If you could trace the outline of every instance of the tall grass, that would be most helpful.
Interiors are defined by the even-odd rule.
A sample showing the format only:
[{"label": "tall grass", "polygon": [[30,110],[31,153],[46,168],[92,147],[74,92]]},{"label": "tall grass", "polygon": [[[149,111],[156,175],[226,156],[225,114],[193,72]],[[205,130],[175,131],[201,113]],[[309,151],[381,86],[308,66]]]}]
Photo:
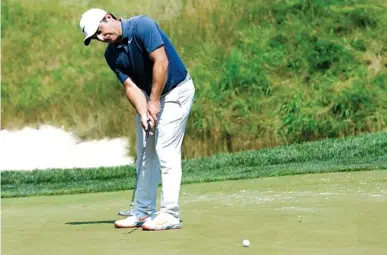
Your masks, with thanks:
[{"label": "tall grass", "polygon": [[89,47],[84,47],[78,25],[81,13],[91,7],[104,8],[119,17],[128,17],[139,14],[151,15],[170,36],[192,75],[197,89],[196,98],[189,121],[183,150],[185,158],[205,156],[220,152],[232,152],[306,141],[386,130],[387,110],[386,102],[387,58],[386,40],[387,6],[383,0],[343,0],[321,1],[317,0],[259,1],[204,0],[156,1],[146,0],[141,2],[117,0],[113,1],[58,1],[36,0],[27,1],[3,0],[2,5],[2,128],[12,129],[27,125],[46,123],[63,126],[84,138],[93,138],[125,136],[134,141],[134,111],[127,102],[120,84],[107,66],[103,57],[105,45],[94,43]]}]

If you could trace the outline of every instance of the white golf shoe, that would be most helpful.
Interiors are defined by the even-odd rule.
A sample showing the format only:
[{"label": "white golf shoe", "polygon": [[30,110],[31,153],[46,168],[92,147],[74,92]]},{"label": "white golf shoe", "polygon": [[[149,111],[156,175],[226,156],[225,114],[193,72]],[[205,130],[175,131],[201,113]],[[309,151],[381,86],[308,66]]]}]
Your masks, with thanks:
[{"label": "white golf shoe", "polygon": [[146,214],[142,214],[136,211],[134,211],[131,213],[132,215],[124,219],[118,220],[114,222],[114,226],[117,228],[133,228],[142,226],[143,224],[150,216]]},{"label": "white golf shoe", "polygon": [[143,230],[157,231],[162,230],[176,229],[180,229],[182,227],[180,221],[180,219],[172,215],[172,214],[161,212],[162,213],[157,213],[152,217],[148,218],[141,226]]}]

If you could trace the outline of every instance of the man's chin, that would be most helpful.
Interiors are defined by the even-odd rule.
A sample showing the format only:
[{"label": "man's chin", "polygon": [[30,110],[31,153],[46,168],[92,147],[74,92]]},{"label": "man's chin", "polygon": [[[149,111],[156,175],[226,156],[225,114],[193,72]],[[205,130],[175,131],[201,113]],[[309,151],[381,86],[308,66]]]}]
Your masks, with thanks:
[{"label": "man's chin", "polygon": [[110,40],[106,43],[113,44],[120,44],[121,42],[121,40],[117,39],[115,40]]}]

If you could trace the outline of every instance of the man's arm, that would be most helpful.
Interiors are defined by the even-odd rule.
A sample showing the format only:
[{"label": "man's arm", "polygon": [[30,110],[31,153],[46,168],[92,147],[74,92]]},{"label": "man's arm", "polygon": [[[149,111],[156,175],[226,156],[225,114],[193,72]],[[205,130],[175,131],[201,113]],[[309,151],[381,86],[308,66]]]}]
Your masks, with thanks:
[{"label": "man's arm", "polygon": [[150,100],[158,100],[159,102],[161,94],[165,86],[165,84],[167,80],[168,68],[168,64],[169,64],[168,60],[164,47],[162,46],[150,54],[150,57],[154,63],[153,68],[153,80],[151,93],[150,98]]},{"label": "man's arm", "polygon": [[167,79],[168,67],[168,59],[164,47],[164,42],[158,28],[158,26],[154,20],[146,16],[144,16],[139,20],[136,31],[136,37],[141,41],[144,48],[153,62],[152,79],[152,88],[148,105],[148,112],[151,118],[151,122],[155,124],[157,123],[157,115],[160,111],[160,97],[165,85]]},{"label": "man's arm", "polygon": [[130,78],[127,78],[124,83],[123,85],[125,89],[126,95],[129,101],[139,115],[140,117],[143,128],[146,129],[147,127],[148,114],[147,107],[147,102],[145,96],[141,90]]},{"label": "man's arm", "polygon": [[[115,54],[112,48],[108,47],[105,53],[105,58],[109,66],[123,85],[128,99],[131,104],[135,109],[138,114],[139,114],[143,128],[146,129],[148,124],[147,123],[149,117],[147,108],[147,104],[145,96],[141,90],[130,78],[130,77],[119,68],[116,63]],[[151,129],[153,130],[152,122],[151,124]]]},{"label": "man's arm", "polygon": [[161,94],[164,88],[167,79],[168,69],[168,59],[166,55],[164,47],[162,46],[150,54],[150,57],[154,63],[153,67],[152,76],[153,76],[152,81],[152,88],[148,105],[148,111],[155,123],[157,123],[157,115],[160,110],[160,100]]}]

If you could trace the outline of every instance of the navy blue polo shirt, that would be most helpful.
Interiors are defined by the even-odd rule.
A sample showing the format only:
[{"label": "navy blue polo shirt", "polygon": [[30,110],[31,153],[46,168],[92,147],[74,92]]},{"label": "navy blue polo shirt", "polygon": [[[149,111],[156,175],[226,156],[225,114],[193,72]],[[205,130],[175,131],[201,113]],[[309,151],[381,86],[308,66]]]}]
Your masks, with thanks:
[{"label": "navy blue polo shirt", "polygon": [[121,19],[122,31],[123,40],[121,44],[109,44],[105,52],[105,58],[109,66],[115,73],[118,78],[123,84],[128,77],[140,88],[150,95],[152,86],[153,70],[153,62],[149,55],[155,50],[164,45],[167,57],[169,61],[167,79],[162,95],[168,92],[175,87],[186,78],[187,72],[186,68],[168,37],[162,30],[154,20],[147,16],[137,16],[130,19]]}]

